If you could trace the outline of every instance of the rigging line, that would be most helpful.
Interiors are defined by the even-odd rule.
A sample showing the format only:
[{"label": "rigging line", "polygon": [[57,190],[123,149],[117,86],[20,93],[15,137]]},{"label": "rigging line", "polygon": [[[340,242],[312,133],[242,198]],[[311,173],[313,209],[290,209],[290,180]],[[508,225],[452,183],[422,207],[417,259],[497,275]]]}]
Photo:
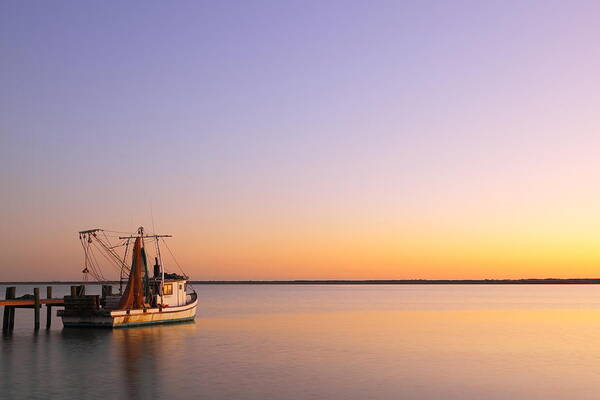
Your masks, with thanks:
[{"label": "rigging line", "polygon": [[91,261],[89,265],[91,269],[88,269],[88,273],[97,281],[101,281],[101,277],[98,272],[93,265],[93,261],[92,263]]},{"label": "rigging line", "polygon": [[[89,238],[90,240],[89,234],[86,240],[86,235],[80,235],[80,242],[82,246],[84,251],[85,260],[84,271],[86,268],[92,277],[98,281],[100,280],[97,272],[90,257],[91,250],[89,245],[90,243]],[[91,267],[91,272],[88,268],[88,266]]]},{"label": "rigging line", "polygon": [[[112,249],[108,246],[101,240],[98,238],[96,238],[98,243],[104,248],[107,253],[111,255],[114,259],[113,262],[116,262],[121,268],[121,266],[125,266],[119,255]],[[110,246],[110,242],[107,238],[107,242]]]},{"label": "rigging line", "polygon": [[88,270],[88,272],[96,281],[101,282],[101,278],[98,274],[93,271]]},{"label": "rigging line", "polygon": [[101,280],[98,275],[93,272],[92,270],[88,270],[88,274],[91,275],[91,276],[95,281],[100,282],[101,282]]},{"label": "rigging line", "polygon": [[160,267],[161,271],[161,286],[164,282],[164,267],[160,251],[159,242],[158,237],[155,237],[155,240],[156,252]]},{"label": "rigging line", "polygon": [[152,224],[153,234],[156,234],[154,219],[153,212],[152,202],[151,200],[150,205],[151,216]]},{"label": "rigging line", "polygon": [[104,248],[97,244],[95,244],[97,248],[103,256],[113,268],[121,274],[122,266],[121,264],[120,266],[120,262],[115,262],[114,258],[112,258],[112,254],[108,253]]},{"label": "rigging line", "polygon": [[120,267],[119,266],[115,264],[114,260],[107,255],[105,250],[97,244],[94,241],[94,244],[98,250],[107,261],[112,266],[118,271],[120,271]]},{"label": "rigging line", "polygon": [[96,278],[97,272],[95,271],[93,263],[90,257],[90,249],[89,244],[90,242],[85,237],[81,238],[80,239],[81,243],[83,247],[84,251],[85,258],[84,269],[91,267],[91,268],[93,272],[89,272],[94,278]]},{"label": "rigging line", "polygon": [[123,258],[123,259],[121,262],[121,268],[123,271],[125,264],[126,266],[126,260],[129,248],[130,243],[130,239],[127,239],[126,241],[126,245],[125,252]]},{"label": "rigging line", "polygon": [[100,270],[99,272],[99,267],[97,264],[97,260],[95,260],[95,256],[92,251],[91,253],[90,251],[91,256],[90,257],[90,264],[91,272],[90,272],[98,281],[102,276]]},{"label": "rigging line", "polygon": [[122,233],[120,234],[109,234],[105,236],[107,237],[111,237],[109,238],[117,239],[125,234]]},{"label": "rigging line", "polygon": [[115,247],[118,247],[118,245],[114,246],[112,244],[108,238],[108,237],[104,231],[103,234],[106,240],[106,244],[99,240],[100,243],[102,243],[102,245],[110,250],[111,249]]},{"label": "rigging line", "polygon": [[88,265],[89,267],[88,271],[93,278],[94,276],[94,279],[99,280],[100,276],[97,270],[96,271],[96,267],[94,264],[92,257],[91,258],[90,256]]},{"label": "rigging line", "polygon": [[96,271],[92,261],[91,260],[89,254],[90,254],[90,250],[84,245],[83,247],[85,256],[84,271],[88,270],[87,271],[94,279],[99,280],[98,277],[97,271]]},{"label": "rigging line", "polygon": [[114,267],[118,269],[119,267],[114,264],[116,264],[114,260],[110,257],[109,258],[110,254],[105,248],[105,247],[100,244],[99,245],[100,241],[98,241],[93,242],[93,243],[96,248],[110,264]]},{"label": "rigging line", "polygon": [[116,248],[125,246],[125,243],[121,243],[117,245],[110,246],[109,249],[112,250]]},{"label": "rigging line", "polygon": [[98,240],[98,241],[107,252],[116,260],[119,265],[120,263],[120,258],[113,249],[117,247],[119,247],[119,245],[117,245],[113,246],[112,244],[105,233],[103,232],[105,239],[106,239],[106,243],[105,243],[99,239]]},{"label": "rigging line", "polygon": [[84,264],[84,268],[87,268],[88,260],[87,250],[84,243],[84,239],[83,239],[80,234],[80,242],[84,251],[84,260],[85,260]]},{"label": "rigging line", "polygon": [[102,230],[105,232],[115,233],[124,234],[134,234],[130,231],[120,231],[106,230]]},{"label": "rigging line", "polygon": [[91,254],[97,268],[98,273],[102,278],[102,280],[106,280],[101,270],[100,265],[94,253],[95,252],[91,252]]},{"label": "rigging line", "polygon": [[[164,239],[165,238],[161,238],[165,246],[171,255],[175,263],[176,264],[183,275],[189,278],[189,277],[185,272],[181,266],[178,262],[173,253],[169,247]],[[192,284],[190,283],[188,283],[189,286],[193,289],[194,289]]]},{"label": "rigging line", "polygon": [[157,237],[155,241],[155,249],[156,255],[158,259],[161,270],[164,268],[160,251],[159,242]]},{"label": "rigging line", "polygon": [[173,253],[169,247],[166,243],[166,241],[162,238],[160,239],[164,242],[163,243],[171,255],[175,263],[179,268],[181,272],[185,275],[185,273],[180,265],[177,261]]}]

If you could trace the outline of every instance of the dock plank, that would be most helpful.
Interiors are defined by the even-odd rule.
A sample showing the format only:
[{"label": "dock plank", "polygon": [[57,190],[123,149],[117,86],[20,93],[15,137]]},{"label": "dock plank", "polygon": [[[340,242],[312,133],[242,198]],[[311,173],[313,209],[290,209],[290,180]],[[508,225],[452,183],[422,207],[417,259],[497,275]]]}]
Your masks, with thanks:
[{"label": "dock plank", "polygon": [[[35,306],[35,299],[9,299],[7,300],[0,300],[0,306]],[[40,299],[39,301],[41,305],[46,305],[59,306],[64,305],[64,299],[60,299]]]}]

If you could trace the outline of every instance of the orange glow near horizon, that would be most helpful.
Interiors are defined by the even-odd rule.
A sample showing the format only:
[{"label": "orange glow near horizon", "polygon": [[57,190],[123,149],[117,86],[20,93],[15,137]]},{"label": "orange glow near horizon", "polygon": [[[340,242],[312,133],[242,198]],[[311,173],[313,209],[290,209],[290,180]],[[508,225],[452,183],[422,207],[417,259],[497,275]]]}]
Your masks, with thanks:
[{"label": "orange glow near horizon", "polygon": [[[504,220],[478,219],[455,221],[414,220],[388,221],[387,225],[378,222],[327,220],[322,222],[305,220],[247,221],[243,224],[197,226],[193,225],[166,226],[161,231],[175,234],[168,244],[187,273],[195,280],[347,279],[436,279],[571,278],[596,277],[600,250],[595,241],[593,223],[578,224],[568,216],[566,220],[555,219]],[[7,256],[15,258],[22,268],[5,272],[4,280],[55,280],[79,279],[83,255],[76,236],[72,234],[46,236],[44,231],[14,237],[14,245]],[[172,272],[179,271],[168,253],[164,251],[165,265]]]}]

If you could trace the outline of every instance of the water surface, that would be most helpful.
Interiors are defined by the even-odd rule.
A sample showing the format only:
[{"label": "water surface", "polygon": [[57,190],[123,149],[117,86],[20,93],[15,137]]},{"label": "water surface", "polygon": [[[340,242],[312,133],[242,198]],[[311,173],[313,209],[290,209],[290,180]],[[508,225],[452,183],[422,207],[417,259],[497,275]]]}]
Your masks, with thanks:
[{"label": "water surface", "polygon": [[[335,286],[199,285],[199,312],[195,323],[112,330],[64,329],[56,316],[51,331],[44,330],[46,310],[42,310],[42,330],[34,333],[32,310],[17,310],[15,333],[2,339],[0,358],[0,397],[15,398],[145,399],[149,398],[262,399],[565,399],[597,399],[600,392],[600,287],[593,285],[388,285]],[[68,293],[68,286],[54,286],[55,296]],[[17,286],[17,295],[33,292],[30,286]]]}]

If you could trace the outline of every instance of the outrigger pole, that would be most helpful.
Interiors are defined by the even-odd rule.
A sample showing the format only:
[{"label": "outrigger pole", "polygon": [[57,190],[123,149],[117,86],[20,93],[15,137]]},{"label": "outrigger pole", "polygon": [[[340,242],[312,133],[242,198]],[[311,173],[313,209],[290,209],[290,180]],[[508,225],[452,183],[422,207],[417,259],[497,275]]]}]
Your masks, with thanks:
[{"label": "outrigger pole", "polygon": [[144,238],[157,238],[168,237],[172,237],[172,235],[139,235],[135,236],[125,236],[123,237],[119,236],[119,239],[135,239],[139,237]]}]

